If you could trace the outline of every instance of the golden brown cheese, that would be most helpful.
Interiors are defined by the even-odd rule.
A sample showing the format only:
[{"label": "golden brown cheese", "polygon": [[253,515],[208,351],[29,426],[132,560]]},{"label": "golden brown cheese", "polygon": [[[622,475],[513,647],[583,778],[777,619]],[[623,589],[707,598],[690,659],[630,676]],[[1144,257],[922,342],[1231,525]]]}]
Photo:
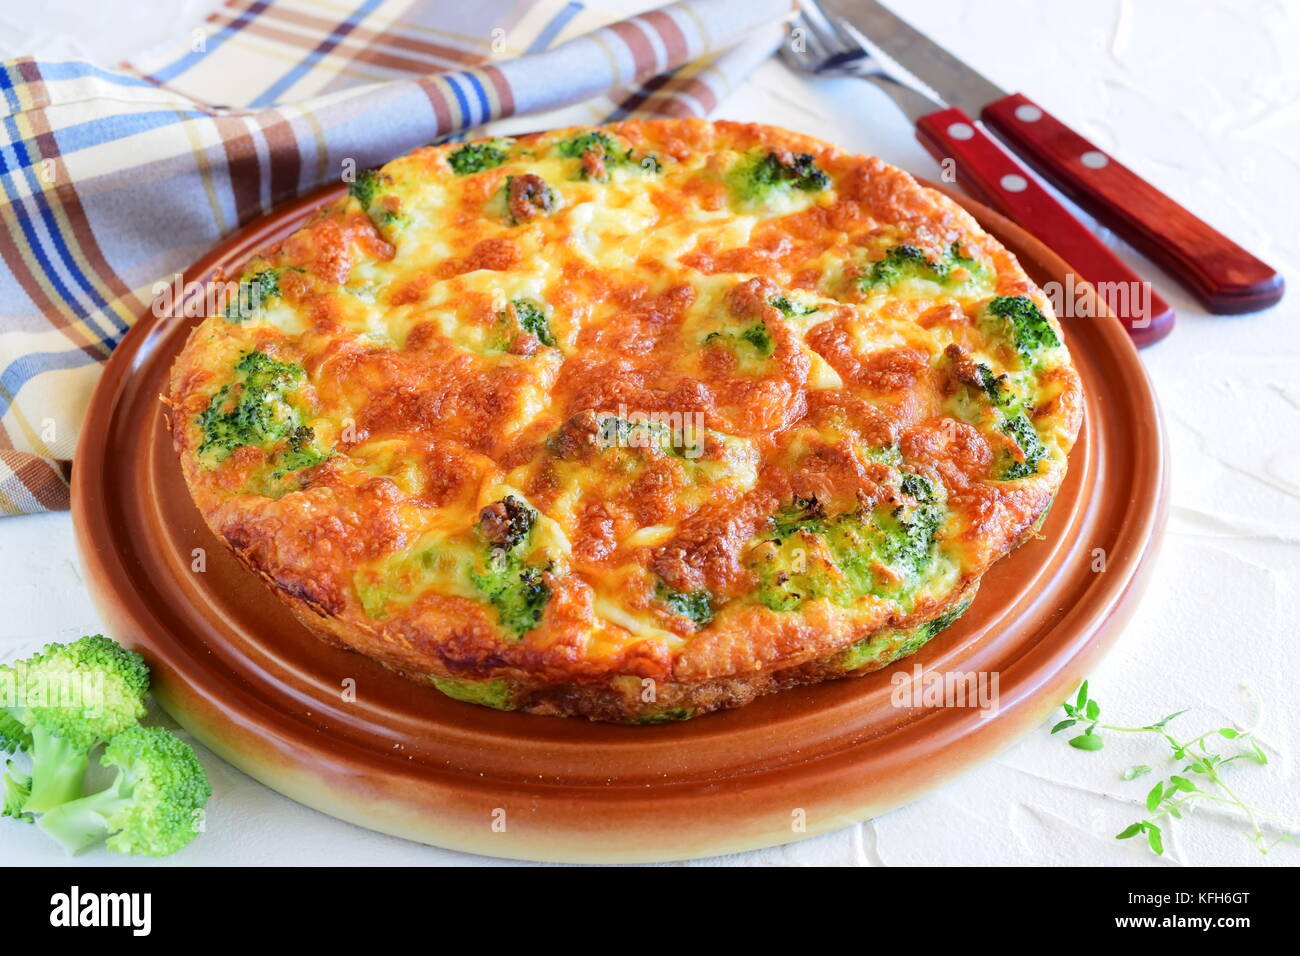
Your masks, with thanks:
[{"label": "golden brown cheese", "polygon": [[954,203],[876,159],[847,155],[811,138],[767,126],[665,119],[420,149],[358,179],[347,196],[246,265],[230,307],[198,324],[174,368],[167,403],[186,481],[211,528],[315,630],[458,698],[505,708],[647,722],[691,716],[786,686],[871,670],[914,650],[969,602],[984,571],[1032,532],[1060,484],[1082,418],[1080,385],[1048,302],[1007,252]]}]

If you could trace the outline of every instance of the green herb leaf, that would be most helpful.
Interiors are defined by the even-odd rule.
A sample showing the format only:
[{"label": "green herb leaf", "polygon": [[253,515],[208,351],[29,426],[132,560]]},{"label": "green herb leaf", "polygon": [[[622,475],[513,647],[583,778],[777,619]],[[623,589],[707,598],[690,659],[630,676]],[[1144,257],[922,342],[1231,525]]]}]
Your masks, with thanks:
[{"label": "green herb leaf", "polygon": [[1158,855],[1163,855],[1163,846],[1161,833],[1161,829],[1155,824],[1149,823],[1146,826],[1148,844],[1151,850]]},{"label": "green herb leaf", "polygon": [[1149,811],[1154,812],[1155,811],[1164,795],[1164,786],[1163,782],[1158,782],[1149,792],[1146,798],[1146,806]]}]

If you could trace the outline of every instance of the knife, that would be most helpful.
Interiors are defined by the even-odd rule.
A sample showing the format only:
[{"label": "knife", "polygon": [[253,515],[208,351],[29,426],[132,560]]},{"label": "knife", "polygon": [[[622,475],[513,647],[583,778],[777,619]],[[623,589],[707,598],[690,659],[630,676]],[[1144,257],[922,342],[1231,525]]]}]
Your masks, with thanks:
[{"label": "knife", "polygon": [[[1041,175],[1179,281],[1213,314],[1254,312],[1279,302],[1285,290],[1281,274],[1200,219],[1022,94],[1008,94],[874,0],[828,3],[880,51],[933,90],[950,108],[917,121],[917,135],[932,154],[962,159],[947,132],[956,123],[971,123],[965,111],[976,114]],[[1014,198],[993,184],[983,198],[1004,213]]]}]

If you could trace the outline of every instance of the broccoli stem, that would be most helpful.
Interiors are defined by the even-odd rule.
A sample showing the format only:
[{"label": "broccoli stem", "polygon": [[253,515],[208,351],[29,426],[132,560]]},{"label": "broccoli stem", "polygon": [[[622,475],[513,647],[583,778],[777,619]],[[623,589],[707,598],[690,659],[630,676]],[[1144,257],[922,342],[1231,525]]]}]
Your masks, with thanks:
[{"label": "broccoli stem", "polygon": [[31,794],[23,808],[25,812],[45,812],[82,796],[85,774],[89,763],[88,751],[80,745],[75,745],[37,725],[32,730],[32,775]]},{"label": "broccoli stem", "polygon": [[109,821],[116,812],[130,803],[130,798],[121,794],[121,784],[125,775],[120,773],[113,784],[101,792],[75,799],[55,807],[38,818],[37,826],[62,846],[69,855],[73,855],[105,839],[111,831]]}]

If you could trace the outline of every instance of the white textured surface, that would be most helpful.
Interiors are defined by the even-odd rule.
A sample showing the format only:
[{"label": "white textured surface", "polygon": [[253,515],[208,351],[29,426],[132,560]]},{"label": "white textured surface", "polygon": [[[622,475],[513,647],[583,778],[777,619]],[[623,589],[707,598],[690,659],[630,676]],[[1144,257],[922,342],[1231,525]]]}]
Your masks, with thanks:
[{"label": "white textured surface", "polygon": [[[1021,90],[1285,273],[1292,296],[1272,311],[1239,317],[1212,317],[1132,251],[1120,250],[1163,291],[1180,315],[1174,336],[1143,354],[1165,410],[1171,452],[1173,509],[1165,548],[1144,603],[1118,646],[1092,677],[1092,688],[1114,723],[1139,724],[1185,707],[1196,708],[1178,725],[1198,732],[1231,723],[1258,728],[1274,762],[1233,775],[1241,796],[1292,821],[1300,819],[1296,677],[1300,586],[1300,195],[1300,5],[1276,0],[1152,0],[1071,4],[1008,0],[934,0],[906,6],[915,23],[1008,89]],[[1263,858],[1244,841],[1238,820],[1209,810],[1173,826],[1164,861],[1111,836],[1143,813],[1140,802],[1155,776],[1124,783],[1118,774],[1131,763],[1176,773],[1154,742],[1116,739],[1101,754],[1076,752],[1043,728],[998,758],[921,801],[867,824],[789,846],[711,862],[750,864],[1217,864],[1296,865],[1300,846],[1283,846]],[[207,834],[170,862],[177,864],[492,863],[369,833],[298,806],[203,752],[214,787]],[[80,582],[67,515],[0,519],[0,657],[101,627]],[[787,124],[933,177],[937,169],[887,99],[849,80],[808,85],[772,61],[722,105],[719,116]],[[0,54],[86,55],[106,64],[188,28],[203,2],[112,4],[113,16],[89,17],[79,3],[61,0],[0,14]],[[0,854],[7,862],[58,863],[63,857],[36,832],[7,822],[0,828]],[[140,863],[99,851],[79,858],[86,864]]]}]

